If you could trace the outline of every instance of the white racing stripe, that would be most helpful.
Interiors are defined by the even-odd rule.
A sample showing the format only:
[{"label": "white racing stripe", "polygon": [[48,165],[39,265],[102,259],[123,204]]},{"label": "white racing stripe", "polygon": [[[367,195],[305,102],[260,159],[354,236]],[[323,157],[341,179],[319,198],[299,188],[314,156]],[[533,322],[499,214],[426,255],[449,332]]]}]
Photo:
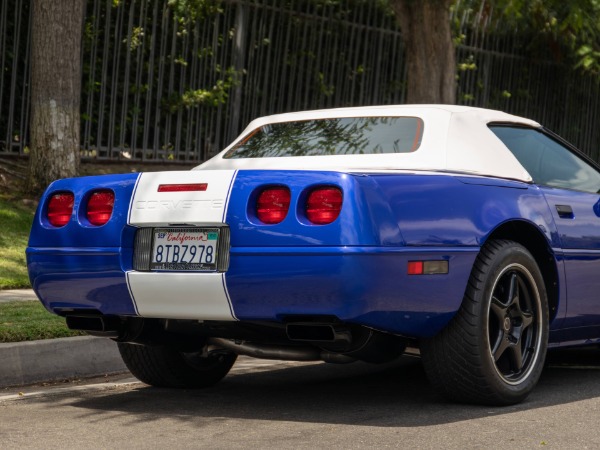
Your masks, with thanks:
[{"label": "white racing stripe", "polygon": [[198,273],[164,272],[159,273],[147,272],[127,272],[127,281],[139,315],[143,317],[160,318],[204,320],[219,320],[228,321],[235,320],[224,285],[224,273]]},{"label": "white racing stripe", "polygon": [[[236,173],[234,170],[204,170],[202,171],[181,171],[146,173],[141,174],[133,197],[128,220],[129,224],[135,226],[163,226],[169,224],[218,224],[223,222],[229,193]],[[194,184],[197,183],[207,183],[206,191],[174,192],[157,192],[160,184]]]},{"label": "white racing stripe", "polygon": [[[219,225],[224,223],[229,196],[236,174],[235,170],[207,170],[200,171],[143,173],[140,176],[130,209],[128,223],[133,226],[142,227],[158,227],[184,225],[209,226]],[[138,314],[143,317],[206,320],[236,320],[229,299],[225,282],[225,274],[213,272],[143,272],[129,271],[127,275],[127,283]],[[199,184],[207,184],[205,191],[157,192],[159,185],[180,184]]]}]

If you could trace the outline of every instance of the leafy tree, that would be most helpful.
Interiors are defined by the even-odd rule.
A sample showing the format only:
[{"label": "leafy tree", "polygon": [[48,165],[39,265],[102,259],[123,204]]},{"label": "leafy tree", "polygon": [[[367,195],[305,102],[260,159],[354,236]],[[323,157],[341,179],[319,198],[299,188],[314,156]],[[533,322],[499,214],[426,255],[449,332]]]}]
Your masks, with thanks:
[{"label": "leafy tree", "polygon": [[28,189],[32,192],[39,192],[55,179],[74,176],[78,173],[79,161],[80,131],[79,119],[80,114],[81,74],[80,55],[84,2],[80,0],[34,0],[32,4],[31,93],[31,148],[28,179]]},{"label": "leafy tree", "polygon": [[452,7],[459,13],[469,10],[475,12],[472,26],[498,33],[507,32],[521,34],[526,51],[535,57],[550,57],[557,61],[600,76],[600,19],[600,0],[388,0],[401,28],[406,47],[407,69],[407,103],[454,103],[456,71],[454,40],[461,38],[452,36],[450,16],[450,11]]},{"label": "leafy tree", "polygon": [[456,70],[455,55],[455,48],[452,38],[450,22],[450,10],[453,0],[389,0],[390,5],[395,13],[403,35],[403,39],[406,47],[407,71],[407,103],[444,103],[451,104],[455,102],[455,74]]},{"label": "leafy tree", "polygon": [[548,57],[592,73],[600,74],[600,4],[600,0],[478,0],[464,3],[468,6],[475,7],[480,11],[479,20],[489,22],[492,29],[498,32],[508,29],[513,32],[518,31],[525,42],[528,52],[534,55]]}]

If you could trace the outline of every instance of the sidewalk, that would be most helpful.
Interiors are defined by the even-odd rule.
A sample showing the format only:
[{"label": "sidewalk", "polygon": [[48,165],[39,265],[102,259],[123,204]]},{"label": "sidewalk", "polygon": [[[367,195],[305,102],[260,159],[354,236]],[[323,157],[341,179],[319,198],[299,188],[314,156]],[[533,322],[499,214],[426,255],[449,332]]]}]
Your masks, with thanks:
[{"label": "sidewalk", "polygon": [[[4,387],[21,385],[83,377],[89,377],[128,372],[119,354],[116,343],[110,339],[87,336],[12,343],[0,343],[0,388]],[[38,299],[32,289],[20,289],[18,290],[0,290],[0,304],[12,301],[33,301]]]},{"label": "sidewalk", "polygon": [[0,290],[0,303],[6,302],[17,301],[26,301],[37,300],[37,297],[32,289],[16,289],[14,290]]}]

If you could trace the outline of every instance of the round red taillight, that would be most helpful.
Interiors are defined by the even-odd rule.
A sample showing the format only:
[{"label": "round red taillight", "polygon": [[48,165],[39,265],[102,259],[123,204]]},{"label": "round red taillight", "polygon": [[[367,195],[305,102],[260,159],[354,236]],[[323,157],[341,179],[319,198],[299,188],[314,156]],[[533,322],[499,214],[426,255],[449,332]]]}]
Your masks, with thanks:
[{"label": "round red taillight", "polygon": [[315,224],[322,225],[331,223],[337,219],[341,211],[343,198],[341,189],[334,187],[320,187],[311,191],[307,198],[306,207],[306,216],[311,223]]},{"label": "round red taillight", "polygon": [[272,187],[263,190],[258,197],[256,207],[256,215],[260,221],[266,224],[276,224],[282,222],[285,218],[288,212],[291,198],[291,194],[289,189],[285,187]]},{"label": "round red taillight", "polygon": [[74,200],[74,194],[66,192],[68,193],[57,193],[52,195],[48,203],[47,214],[47,218],[50,224],[55,227],[64,227],[69,221],[73,212]]},{"label": "round red taillight", "polygon": [[88,200],[86,211],[86,216],[89,222],[94,225],[99,226],[106,224],[109,220],[112,214],[114,205],[114,192],[107,190],[101,190],[92,193]]}]

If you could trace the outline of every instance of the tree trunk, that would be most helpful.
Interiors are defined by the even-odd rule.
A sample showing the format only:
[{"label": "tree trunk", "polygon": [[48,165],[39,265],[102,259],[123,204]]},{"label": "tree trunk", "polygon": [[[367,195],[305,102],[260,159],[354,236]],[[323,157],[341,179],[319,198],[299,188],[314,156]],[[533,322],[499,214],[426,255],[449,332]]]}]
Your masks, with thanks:
[{"label": "tree trunk", "polygon": [[35,193],[39,192],[55,179],[77,176],[79,168],[80,135],[81,55],[82,24],[85,0],[32,0],[31,93],[30,157],[28,180],[28,190]]},{"label": "tree trunk", "polygon": [[406,48],[407,68],[407,103],[437,103],[454,104],[456,92],[456,75],[455,48],[452,38],[450,23],[450,7],[454,0],[389,0],[401,29]]}]

